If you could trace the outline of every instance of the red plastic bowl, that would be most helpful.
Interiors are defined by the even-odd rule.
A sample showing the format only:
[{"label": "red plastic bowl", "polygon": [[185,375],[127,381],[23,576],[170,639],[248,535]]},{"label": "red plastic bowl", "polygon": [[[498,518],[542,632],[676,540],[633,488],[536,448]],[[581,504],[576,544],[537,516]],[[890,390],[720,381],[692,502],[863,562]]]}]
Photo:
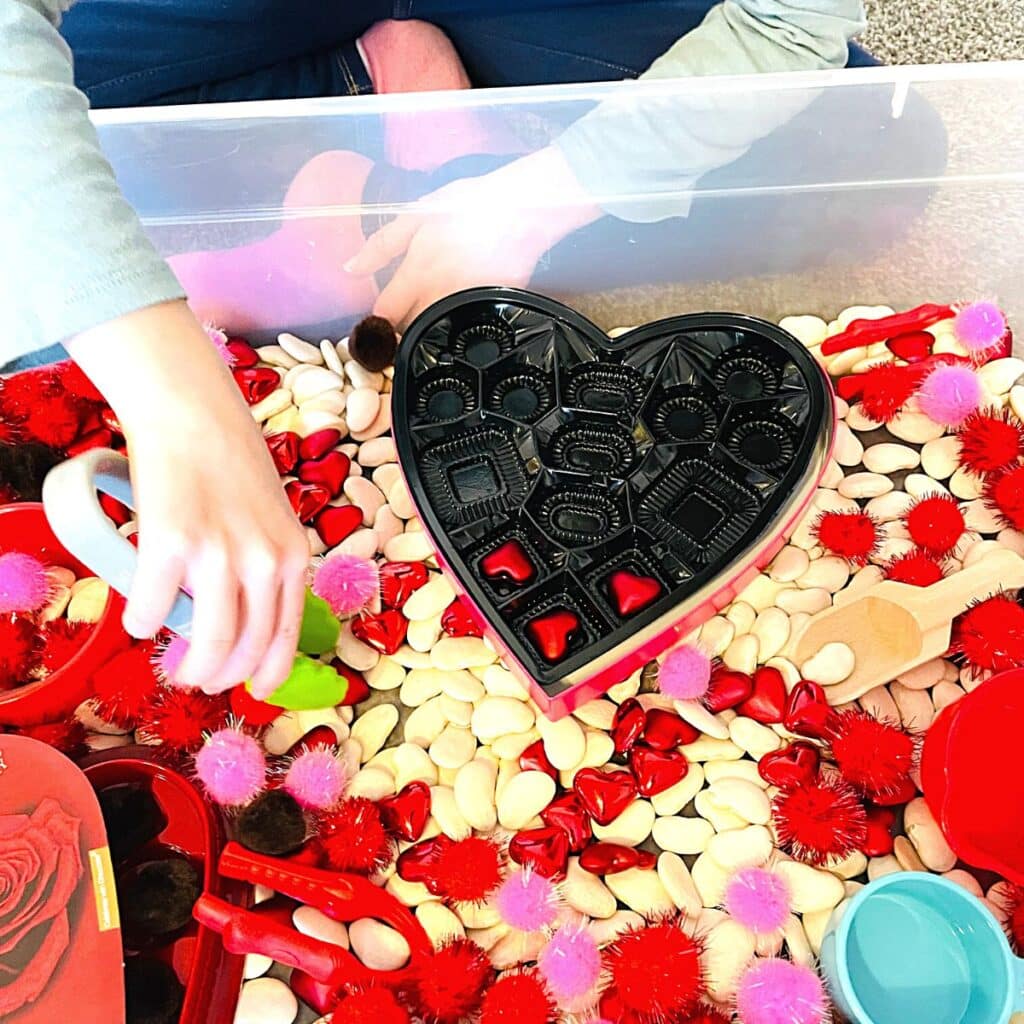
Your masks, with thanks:
[{"label": "red plastic bowl", "polygon": [[[205,891],[237,904],[246,902],[249,886],[221,878],[216,868],[226,839],[222,821],[186,777],[154,759],[153,751],[141,746],[117,748],[86,756],[79,764],[95,791],[130,782],[148,788],[168,822],[161,833],[131,860],[159,859],[173,853],[184,856],[198,869]],[[242,983],[244,958],[225,951],[219,935],[193,922],[163,947],[147,948],[145,953],[172,966],[186,990],[179,1024],[232,1024]]]},{"label": "red plastic bowl", "polygon": [[1024,801],[1024,773],[1016,744],[1024,728],[1024,669],[1014,669],[994,676],[941,712],[925,735],[921,765],[922,788],[929,807],[953,851],[969,865],[994,871],[1016,884],[1024,884],[1024,821],[1018,812]]},{"label": "red plastic bowl", "polygon": [[[125,601],[112,590],[102,617],[82,647],[64,666],[44,679],[0,694],[0,725],[27,726],[60,719],[90,695],[89,683],[93,672],[131,641],[120,624]],[[71,569],[80,577],[93,575],[89,570],[62,547],[50,529],[41,503],[24,503],[0,506],[0,553],[16,551],[37,555],[46,563]]]}]

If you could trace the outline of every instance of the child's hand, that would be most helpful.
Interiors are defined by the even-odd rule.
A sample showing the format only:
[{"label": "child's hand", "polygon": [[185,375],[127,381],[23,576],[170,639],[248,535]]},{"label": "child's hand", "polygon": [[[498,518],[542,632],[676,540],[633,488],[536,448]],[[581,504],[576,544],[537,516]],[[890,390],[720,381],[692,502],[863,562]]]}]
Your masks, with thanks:
[{"label": "child's hand", "polygon": [[126,433],[139,521],[139,566],[124,618],[125,628],[136,637],[154,636],[182,585],[194,595],[194,617],[190,649],[179,674],[180,681],[213,694],[251,677],[254,696],[265,697],[289,674],[299,632],[309,551],[305,535],[291,510],[262,437],[230,375],[202,328],[182,301],[144,309],[80,335],[68,343],[69,351],[109,400]]},{"label": "child's hand", "polygon": [[463,288],[485,285],[526,286],[543,254],[565,236],[598,218],[600,210],[583,190],[560,151],[551,147],[513,162],[489,174],[453,182],[423,199],[430,212],[403,214],[376,232],[344,267],[352,275],[376,274],[399,256],[403,257],[393,276],[376,301],[373,312],[404,330],[415,316],[434,301]]}]

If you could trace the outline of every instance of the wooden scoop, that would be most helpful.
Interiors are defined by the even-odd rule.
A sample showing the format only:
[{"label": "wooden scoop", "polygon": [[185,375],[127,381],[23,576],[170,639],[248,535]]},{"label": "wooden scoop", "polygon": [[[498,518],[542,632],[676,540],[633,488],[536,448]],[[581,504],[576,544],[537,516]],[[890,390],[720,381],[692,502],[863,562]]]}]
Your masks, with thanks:
[{"label": "wooden scoop", "polygon": [[989,596],[998,590],[1024,587],[1024,558],[1007,548],[986,556],[974,564],[926,588],[885,580],[851,597],[849,601],[814,615],[788,645],[789,658],[799,668],[829,642],[841,642],[852,648],[857,663],[851,675],[838,684],[824,687],[829,703],[836,705],[859,698],[866,692],[927,661],[942,655],[950,645],[952,620],[976,600]]}]

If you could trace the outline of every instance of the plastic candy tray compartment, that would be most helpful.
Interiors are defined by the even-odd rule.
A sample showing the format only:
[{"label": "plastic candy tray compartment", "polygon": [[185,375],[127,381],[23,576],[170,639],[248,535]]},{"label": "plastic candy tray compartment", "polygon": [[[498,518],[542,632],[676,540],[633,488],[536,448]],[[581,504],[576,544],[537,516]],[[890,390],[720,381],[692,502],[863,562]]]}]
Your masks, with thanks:
[{"label": "plastic candy tray compartment", "polygon": [[466,595],[525,673],[550,698],[611,663],[629,667],[631,652],[650,656],[650,630],[662,635],[661,649],[673,641],[672,624],[692,617],[728,576],[776,542],[819,478],[832,439],[831,397],[825,377],[802,345],[773,324],[738,315],[713,313],[671,318],[638,329],[614,341],[569,309],[543,297],[506,289],[476,289],[450,297],[427,310],[404,336],[395,377],[395,408],[410,411],[394,427],[400,462],[425,526]]},{"label": "plastic candy tray compartment", "polygon": [[[225,882],[215,870],[225,839],[223,827],[193,785],[180,774],[154,760],[146,748],[128,747],[91,755],[80,764],[98,794],[114,786],[132,783],[151,793],[166,822],[160,832],[113,865],[119,881],[143,863],[175,857],[186,859],[198,872],[200,887],[240,903],[247,888],[237,883]],[[172,967],[185,988],[180,1024],[232,1024],[242,978],[243,958],[226,953],[218,936],[191,920],[185,927],[160,938],[139,942],[123,927],[126,956],[142,956],[164,962]]]}]

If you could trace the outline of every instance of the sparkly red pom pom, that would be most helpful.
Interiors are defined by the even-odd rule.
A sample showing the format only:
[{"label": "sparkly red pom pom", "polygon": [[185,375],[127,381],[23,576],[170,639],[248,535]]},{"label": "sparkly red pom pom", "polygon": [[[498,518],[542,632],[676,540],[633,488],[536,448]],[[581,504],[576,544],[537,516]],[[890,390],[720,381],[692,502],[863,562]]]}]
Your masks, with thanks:
[{"label": "sparkly red pom pom", "polygon": [[720,1011],[710,1008],[703,1008],[686,1018],[683,1024],[731,1024],[733,1018]]},{"label": "sparkly red pom pom", "polygon": [[1024,608],[1009,593],[1001,592],[973,605],[953,622],[951,652],[961,657],[972,672],[978,674],[986,670],[996,672],[1018,667],[1024,664]]},{"label": "sparkly red pom pom", "polygon": [[1024,454],[1024,425],[1008,410],[989,410],[976,412],[968,417],[957,432],[960,443],[960,460],[967,470],[977,475],[982,475],[1010,467]]},{"label": "sparkly red pom pom", "polygon": [[475,1015],[481,1006],[484,993],[494,978],[494,972],[485,952],[473,942],[464,938],[457,938],[442,946],[433,957],[419,963],[410,971],[408,979],[403,988],[403,996],[415,1015],[423,1020],[424,1024],[458,1024]]},{"label": "sparkly red pom pom", "polygon": [[503,877],[504,860],[502,847],[492,839],[478,836],[472,836],[440,847],[432,870],[433,880],[438,892],[450,903],[481,903],[499,887]]},{"label": "sparkly red pom pom", "polygon": [[987,506],[994,510],[1001,524],[1019,530],[1024,530],[1024,465],[1018,465],[1009,469],[993,473],[986,478],[983,497]]},{"label": "sparkly red pom pom", "polygon": [[16,687],[30,681],[31,673],[36,666],[38,654],[38,643],[34,623],[28,618],[15,614],[0,615],[0,691]]},{"label": "sparkly red pom pom", "polygon": [[779,793],[772,803],[772,814],[780,848],[798,860],[817,865],[844,859],[859,848],[867,838],[867,819],[865,809],[854,790],[840,778],[823,775],[811,783]]},{"label": "sparkly red pom pom", "polygon": [[700,960],[701,943],[683,930],[681,917],[673,917],[635,928],[622,934],[603,951],[603,961],[608,980],[606,995],[602,1000],[602,1014],[612,1019],[622,1016],[642,1024],[656,1024],[668,1020],[675,1020],[696,1011],[705,988]]},{"label": "sparkly red pom pom", "polygon": [[477,1024],[555,1024],[559,1016],[554,1003],[536,971],[524,970],[505,973],[488,989],[484,996]]},{"label": "sparkly red pom pom", "polygon": [[48,675],[60,669],[77,654],[93,629],[93,624],[69,620],[61,618],[51,621],[42,627],[39,634],[41,648],[39,663]]},{"label": "sparkly red pom pom", "polygon": [[866,416],[879,423],[888,423],[896,417],[919,385],[924,375],[923,371],[917,366],[898,366],[892,363],[884,363],[869,369],[860,376],[859,386],[861,407]]},{"label": "sparkly red pom pom", "polygon": [[381,987],[373,987],[350,992],[336,1007],[329,1019],[330,1024],[410,1024],[411,1019],[407,1010],[401,1006],[390,989]]},{"label": "sparkly red pom pom", "polygon": [[934,555],[945,555],[952,551],[965,531],[965,520],[958,503],[952,495],[944,494],[925,495],[911,506],[904,517],[904,521],[911,538],[919,547]]},{"label": "sparkly red pom pom", "polygon": [[209,696],[198,690],[163,686],[157,690],[152,699],[141,711],[138,717],[139,738],[148,744],[159,745],[173,753],[194,753],[203,745],[205,734],[214,732],[227,726],[230,710],[227,695]]},{"label": "sparkly red pom pom", "polygon": [[880,540],[878,523],[870,514],[862,511],[828,511],[819,516],[811,530],[815,538],[828,552],[843,558],[856,565],[865,565],[878,548]]},{"label": "sparkly red pom pom", "polygon": [[941,580],[945,574],[942,564],[935,556],[923,551],[913,551],[890,560],[883,568],[886,579],[921,587],[928,586]]},{"label": "sparkly red pom pom", "polygon": [[376,804],[366,798],[354,797],[343,801],[336,807],[319,818],[319,833],[323,850],[329,865],[336,870],[368,875],[374,874],[388,867],[395,855],[395,845]]},{"label": "sparkly red pom pom", "polygon": [[1004,926],[1014,954],[1019,957],[1024,957],[1024,886],[1006,883],[996,888],[1002,890],[998,901],[1004,916]]},{"label": "sparkly red pom pom", "polygon": [[155,696],[160,685],[152,663],[154,646],[152,642],[146,641],[134,645],[117,655],[94,673],[92,682],[94,691],[93,706],[96,714],[103,720],[126,728],[133,727],[146,706]]},{"label": "sparkly red pom pom", "polygon": [[844,780],[868,799],[886,799],[904,790],[917,761],[919,743],[906,730],[895,724],[879,720],[867,712],[859,709],[851,709],[836,713],[829,730],[831,754]]}]

